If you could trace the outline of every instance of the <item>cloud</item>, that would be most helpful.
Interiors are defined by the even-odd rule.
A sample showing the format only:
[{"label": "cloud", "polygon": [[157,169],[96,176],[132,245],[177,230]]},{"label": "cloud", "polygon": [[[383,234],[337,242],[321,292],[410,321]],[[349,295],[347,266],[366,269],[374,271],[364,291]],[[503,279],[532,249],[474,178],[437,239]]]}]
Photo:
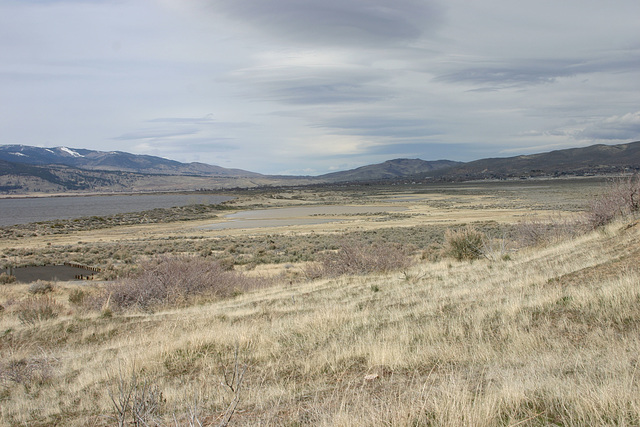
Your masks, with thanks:
[{"label": "cloud", "polygon": [[0,114],[1,142],[121,150],[151,150],[153,154],[217,164],[223,157],[229,166],[266,173],[296,169],[323,172],[336,165],[351,167],[398,157],[442,158],[465,160],[546,147],[637,139],[637,105],[640,76],[640,1],[622,0],[614,6],[596,2],[543,0],[527,4],[505,0],[472,3],[466,0],[200,0],[182,1],[88,0],[0,1]]},{"label": "cloud", "polygon": [[438,2],[427,0],[397,0],[392,3],[382,0],[323,0],[237,0],[233,1],[219,0],[208,4],[214,13],[221,14],[237,22],[245,25],[242,31],[255,31],[293,44],[374,47],[387,46],[416,40],[422,36],[432,34],[443,22],[443,11]]},{"label": "cloud", "polygon": [[636,141],[640,140],[640,111],[631,113],[620,116],[612,116],[592,123],[581,131],[577,132],[575,136],[579,139],[606,141],[620,141],[624,140],[631,141]]},{"label": "cloud", "polygon": [[378,89],[372,90],[363,85],[346,82],[308,82],[310,83],[297,85],[284,84],[280,88],[278,83],[268,90],[269,98],[288,104],[300,104],[311,105],[318,104],[357,103],[379,101],[385,98],[385,94],[383,90]]},{"label": "cloud", "polygon": [[130,140],[153,139],[176,137],[188,135],[193,135],[199,132],[199,128],[182,128],[180,129],[150,129],[137,131],[126,133],[114,138],[116,140]]},{"label": "cloud", "polygon": [[229,77],[232,82],[243,87],[242,92],[248,96],[290,105],[313,105],[339,103],[365,103],[385,100],[393,94],[384,84],[386,78],[385,74],[377,70],[357,66],[353,64],[337,62],[318,66],[302,66],[284,63],[277,57],[270,57],[266,61],[253,67],[237,71]]},{"label": "cloud", "polygon": [[576,70],[573,70],[564,62],[542,65],[538,63],[526,63],[508,66],[478,67],[466,68],[436,77],[435,81],[439,82],[454,83],[463,83],[503,87],[525,85],[548,83],[552,83],[559,77],[571,76],[576,74]]},{"label": "cloud", "polygon": [[423,119],[405,118],[396,116],[392,117],[387,117],[374,115],[368,116],[358,116],[338,115],[314,126],[330,129],[342,134],[355,135],[384,137],[400,139],[415,138],[423,138],[440,134],[437,123],[427,119]]},{"label": "cloud", "polygon": [[216,123],[213,117],[213,114],[208,114],[202,117],[169,117],[157,118],[149,120],[149,122],[156,123],[172,123],[183,124],[206,125],[212,125]]},{"label": "cloud", "polygon": [[500,62],[494,65],[483,66],[461,67],[457,70],[439,75],[433,80],[437,82],[444,82],[452,84],[458,83],[487,86],[479,90],[493,90],[503,88],[555,83],[557,79],[595,73],[611,73],[634,72],[640,67],[640,50],[633,49],[617,53],[627,55],[623,57],[606,57],[612,55],[608,54],[598,58],[569,60],[565,59],[522,59],[507,61],[490,58],[486,62]]}]

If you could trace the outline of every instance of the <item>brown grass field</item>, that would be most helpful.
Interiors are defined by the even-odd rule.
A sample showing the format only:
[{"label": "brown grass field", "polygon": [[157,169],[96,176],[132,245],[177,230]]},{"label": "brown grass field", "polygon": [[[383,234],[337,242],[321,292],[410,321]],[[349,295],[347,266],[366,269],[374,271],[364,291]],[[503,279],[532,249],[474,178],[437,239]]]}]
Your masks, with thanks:
[{"label": "brown grass field", "polygon": [[[119,309],[103,292],[108,283],[54,283],[53,291],[40,296],[30,284],[0,284],[0,425],[15,426],[199,425],[324,426],[455,426],[640,425],[640,388],[637,377],[640,343],[640,224],[634,216],[618,220],[598,230],[547,234],[543,242],[519,245],[517,234],[499,234],[551,221],[560,211],[565,219],[580,214],[595,195],[603,191],[603,182],[588,180],[529,183],[462,184],[430,188],[281,191],[240,196],[234,209],[333,204],[402,206],[402,214],[346,215],[338,222],[281,228],[202,230],[200,226],[223,220],[226,213],[207,219],[30,236],[0,242],[4,259],[16,263],[50,255],[48,249],[73,259],[77,248],[103,256],[110,244],[129,248],[128,264],[138,264],[156,255],[147,249],[171,242],[178,249],[166,252],[215,260],[233,257],[236,270],[249,276],[270,275],[269,287],[235,292],[229,296],[201,295],[178,304]],[[326,239],[347,236],[365,243],[373,232],[387,243],[404,244],[412,238],[433,238],[435,242],[411,243],[410,264],[391,271],[311,278],[301,272],[322,259],[273,262],[280,245],[295,245],[301,253],[321,240],[325,254],[340,253]],[[428,257],[428,247],[443,252],[442,230],[465,223],[492,235],[478,260],[460,261],[444,256]],[[225,249],[215,252],[214,241]]]}]

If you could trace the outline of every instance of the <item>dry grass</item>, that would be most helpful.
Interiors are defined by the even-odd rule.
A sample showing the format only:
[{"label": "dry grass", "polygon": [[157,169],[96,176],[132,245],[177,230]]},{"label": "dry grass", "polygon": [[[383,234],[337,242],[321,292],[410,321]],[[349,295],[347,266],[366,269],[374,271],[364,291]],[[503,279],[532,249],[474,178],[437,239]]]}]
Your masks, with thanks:
[{"label": "dry grass", "polygon": [[[473,263],[449,261],[419,264],[401,273],[372,274],[320,280],[295,286],[285,285],[249,292],[229,300],[150,314],[133,313],[102,317],[95,313],[63,315],[31,325],[21,324],[11,303],[0,316],[0,423],[7,425],[115,425],[117,418],[111,398],[124,378],[133,378],[161,398],[154,409],[154,420],[165,425],[188,425],[195,412],[203,425],[219,425],[235,400],[237,406],[230,423],[234,425],[395,426],[436,425],[534,426],[539,425],[640,425],[640,389],[637,369],[640,350],[639,224],[616,223],[598,231],[541,248],[526,249],[512,255],[509,261],[481,259]],[[240,363],[247,366],[239,395],[226,386],[236,347]],[[0,302],[23,298],[17,288],[7,285],[0,287]],[[52,294],[74,311],[62,286]]]}]

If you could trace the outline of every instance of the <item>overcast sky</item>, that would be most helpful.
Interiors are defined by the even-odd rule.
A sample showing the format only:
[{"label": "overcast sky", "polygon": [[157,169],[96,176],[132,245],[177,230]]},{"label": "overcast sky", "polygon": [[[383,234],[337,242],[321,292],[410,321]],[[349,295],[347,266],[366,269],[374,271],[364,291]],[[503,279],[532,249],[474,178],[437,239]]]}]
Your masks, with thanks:
[{"label": "overcast sky", "polygon": [[603,143],[614,144],[640,140],[640,1],[636,0],[394,0],[0,0],[0,144],[19,144],[49,147],[62,146],[155,155],[186,162],[195,161],[271,174],[320,174],[398,158],[469,160],[508,156]]}]

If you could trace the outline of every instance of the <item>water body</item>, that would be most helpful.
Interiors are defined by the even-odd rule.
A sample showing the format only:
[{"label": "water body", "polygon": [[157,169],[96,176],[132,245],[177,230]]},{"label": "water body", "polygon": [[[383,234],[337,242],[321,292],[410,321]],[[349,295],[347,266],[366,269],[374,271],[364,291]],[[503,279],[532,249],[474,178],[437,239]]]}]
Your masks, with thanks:
[{"label": "water body", "polygon": [[351,215],[371,215],[404,211],[406,207],[394,206],[357,206],[331,205],[329,206],[310,206],[253,210],[240,212],[224,216],[227,222],[213,223],[199,228],[209,230],[236,229],[247,229],[271,227],[282,227],[296,225],[312,225],[349,220]]},{"label": "water body", "polygon": [[5,269],[0,269],[0,273],[4,273],[13,275],[18,283],[30,283],[38,280],[53,281],[64,281],[87,280],[92,279],[96,273],[96,271],[80,267],[65,265],[52,265],[48,266],[33,266]]},{"label": "water body", "polygon": [[61,219],[71,219],[90,216],[103,216],[115,214],[137,212],[160,208],[168,208],[193,204],[218,204],[233,199],[233,197],[214,195],[175,194],[152,194],[148,195],[116,195],[53,197],[9,199],[0,199],[0,226],[8,226],[27,223]]}]

